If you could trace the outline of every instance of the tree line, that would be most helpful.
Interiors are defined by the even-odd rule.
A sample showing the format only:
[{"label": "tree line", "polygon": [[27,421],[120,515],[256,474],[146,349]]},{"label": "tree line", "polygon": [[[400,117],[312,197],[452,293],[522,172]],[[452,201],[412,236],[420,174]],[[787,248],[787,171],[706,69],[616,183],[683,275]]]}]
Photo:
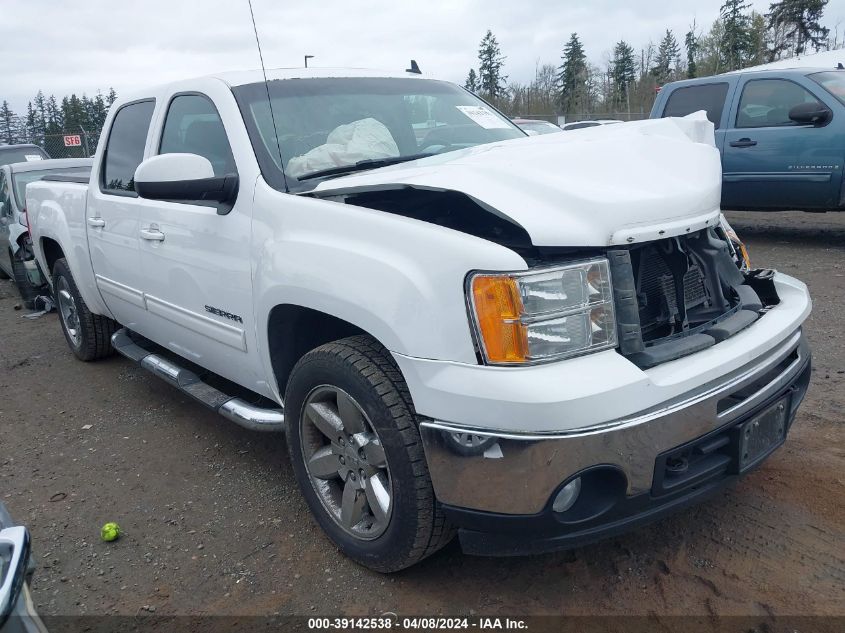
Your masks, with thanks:
[{"label": "tree line", "polygon": [[64,133],[80,134],[84,133],[96,139],[104,124],[108,110],[117,97],[114,89],[110,89],[104,96],[100,91],[91,98],[84,94],[80,97],[75,94],[62,97],[60,101],[53,95],[47,96],[40,89],[33,99],[28,102],[25,114],[15,114],[6,99],[0,105],[0,143],[34,143],[43,146],[47,137]]},{"label": "tree line", "polygon": [[718,17],[707,31],[699,29],[694,20],[681,40],[668,28],[656,45],[652,40],[637,50],[628,41],[620,40],[606,56],[603,64],[597,66],[588,60],[584,45],[576,32],[563,45],[560,64],[537,63],[533,80],[528,83],[510,81],[504,73],[505,59],[496,38],[489,29],[478,47],[478,69],[470,69],[464,87],[486,99],[510,115],[565,115],[569,117],[586,118],[599,114],[622,118],[640,118],[650,111],[660,86],[675,80],[713,75],[817,51],[845,48],[837,29],[833,36],[822,20],[828,0],[781,0],[770,4],[768,12],[764,14],[752,10],[748,0],[724,0]]}]

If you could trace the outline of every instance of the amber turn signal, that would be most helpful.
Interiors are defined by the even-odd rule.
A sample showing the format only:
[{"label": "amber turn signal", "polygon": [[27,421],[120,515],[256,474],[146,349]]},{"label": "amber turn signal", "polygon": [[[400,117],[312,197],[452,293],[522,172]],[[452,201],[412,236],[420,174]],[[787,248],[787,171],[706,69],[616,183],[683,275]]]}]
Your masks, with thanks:
[{"label": "amber turn signal", "polygon": [[508,276],[495,276],[477,275],[472,280],[473,305],[486,356],[489,362],[510,363],[521,363],[527,361],[528,351],[527,328],[519,321],[523,308],[516,281]]}]

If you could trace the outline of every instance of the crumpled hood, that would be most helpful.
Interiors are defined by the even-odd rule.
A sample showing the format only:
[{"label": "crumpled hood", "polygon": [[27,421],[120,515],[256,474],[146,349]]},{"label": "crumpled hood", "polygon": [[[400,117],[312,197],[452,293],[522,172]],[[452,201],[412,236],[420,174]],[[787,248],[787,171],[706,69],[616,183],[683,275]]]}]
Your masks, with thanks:
[{"label": "crumpled hood", "polygon": [[513,220],[527,231],[534,246],[600,246],[641,242],[685,233],[718,223],[721,188],[721,162],[713,138],[713,126],[701,112],[684,117],[632,122],[493,143],[325,181],[316,188],[317,193],[395,185],[461,191]]}]

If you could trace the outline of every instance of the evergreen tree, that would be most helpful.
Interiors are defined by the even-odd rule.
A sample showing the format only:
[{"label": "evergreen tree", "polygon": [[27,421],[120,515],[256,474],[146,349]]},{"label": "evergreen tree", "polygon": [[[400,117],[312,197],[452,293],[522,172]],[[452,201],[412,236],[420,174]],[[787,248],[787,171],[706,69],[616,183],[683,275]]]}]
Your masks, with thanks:
[{"label": "evergreen tree", "polygon": [[474,93],[478,91],[478,77],[476,73],[475,69],[470,69],[466,80],[464,86],[469,91]]},{"label": "evergreen tree", "polygon": [[676,39],[671,30],[667,29],[666,33],[659,46],[655,60],[655,64],[651,71],[658,85],[662,85],[672,80],[679,61],[680,53],[680,49]]},{"label": "evergreen tree", "polygon": [[587,83],[588,77],[588,68],[586,55],[583,46],[578,37],[577,33],[572,33],[570,38],[563,50],[562,63],[559,68],[558,79],[558,101],[564,114],[573,114],[585,112],[589,96]]},{"label": "evergreen tree", "polygon": [[7,101],[4,100],[0,109],[0,142],[10,144],[15,143],[17,134],[16,125],[16,118]]},{"label": "evergreen tree", "polygon": [[505,58],[501,53],[498,42],[489,29],[479,46],[479,72],[478,87],[482,95],[489,100],[493,100],[505,94],[506,76],[502,74]]},{"label": "evergreen tree", "polygon": [[726,0],[721,8],[720,15],[724,29],[724,39],[722,48],[723,68],[726,71],[742,68],[751,53],[751,17],[746,12],[751,5],[744,0]]},{"label": "evergreen tree", "polygon": [[116,91],[111,87],[105,101],[107,108],[110,108],[114,102],[117,98]]},{"label": "evergreen tree", "polygon": [[636,80],[636,65],[633,48],[624,40],[617,43],[614,48],[612,61],[610,69],[611,79],[616,96],[618,104],[625,104],[629,105],[630,90]]},{"label": "evergreen tree", "polygon": [[34,99],[34,117],[33,121],[32,132],[43,140],[43,136],[46,134],[47,116],[47,102],[41,90],[39,90]]},{"label": "evergreen tree", "polygon": [[768,27],[772,32],[773,45],[770,54],[772,59],[778,59],[785,56],[802,55],[811,47],[817,51],[826,46],[829,29],[821,26],[820,21],[828,0],[781,0],[770,5],[768,17]]},{"label": "evergreen tree", "polygon": [[762,64],[767,62],[769,56],[768,47],[768,34],[765,17],[756,11],[752,11],[751,16],[751,23],[749,33],[750,50],[746,66],[753,66]]},{"label": "evergreen tree", "polygon": [[697,77],[697,66],[696,59],[699,45],[695,31],[695,21],[685,36],[685,46],[687,54],[687,78],[693,78]]},{"label": "evergreen tree", "polygon": [[51,95],[47,100],[45,110],[46,115],[45,134],[53,135],[58,134],[63,130],[64,124],[62,116],[55,96]]}]

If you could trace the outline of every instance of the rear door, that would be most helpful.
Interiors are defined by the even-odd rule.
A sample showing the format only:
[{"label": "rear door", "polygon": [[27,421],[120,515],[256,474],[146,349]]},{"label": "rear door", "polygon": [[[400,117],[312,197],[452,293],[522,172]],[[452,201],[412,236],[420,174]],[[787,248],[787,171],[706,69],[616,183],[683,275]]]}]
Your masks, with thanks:
[{"label": "rear door", "polygon": [[99,166],[99,174],[91,180],[86,218],[89,249],[97,286],[108,308],[119,322],[133,330],[146,318],[143,292],[146,276],[141,267],[139,251],[139,216],[140,200],[134,188],[134,171],[144,158],[155,102],[150,99],[125,104],[116,112]]},{"label": "rear door", "polygon": [[819,86],[809,86],[795,78],[770,77],[752,74],[742,76],[731,111],[723,148],[723,182],[722,207],[728,209],[829,209],[837,206],[843,163],[843,147],[832,118],[825,125],[797,124],[789,118],[790,109],[803,103],[820,103],[832,109],[826,100],[830,98]]}]

